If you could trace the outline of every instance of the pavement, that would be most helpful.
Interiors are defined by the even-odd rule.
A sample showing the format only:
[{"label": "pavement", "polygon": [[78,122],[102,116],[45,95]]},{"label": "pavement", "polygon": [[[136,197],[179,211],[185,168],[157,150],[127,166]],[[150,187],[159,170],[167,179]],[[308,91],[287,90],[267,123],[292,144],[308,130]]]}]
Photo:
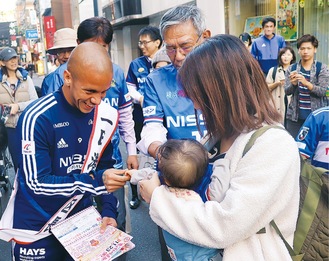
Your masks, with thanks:
[{"label": "pavement", "polygon": [[41,87],[42,83],[43,80],[45,76],[43,75],[39,75],[35,73],[34,72],[32,79],[35,86]]},{"label": "pavement", "polygon": [[[127,253],[126,257],[126,261],[160,261],[161,259],[160,244],[159,244],[157,228],[156,224],[152,221],[149,215],[149,208],[148,204],[142,201],[139,207],[133,210],[129,209],[130,213],[131,223],[131,230],[130,235],[133,236],[132,242],[135,244],[135,248]],[[11,261],[11,244],[0,240],[0,261]],[[1,200],[3,208],[4,209],[8,201],[11,191],[5,192],[1,189],[2,195]],[[32,79],[35,86],[41,86],[44,76],[34,74]],[[125,152],[126,151],[123,141],[120,144],[120,149],[123,155],[124,163],[127,156]],[[12,183],[14,179],[14,170],[10,168],[9,173],[9,177]],[[131,190],[129,184],[128,186],[129,194],[128,198],[131,199]]]}]

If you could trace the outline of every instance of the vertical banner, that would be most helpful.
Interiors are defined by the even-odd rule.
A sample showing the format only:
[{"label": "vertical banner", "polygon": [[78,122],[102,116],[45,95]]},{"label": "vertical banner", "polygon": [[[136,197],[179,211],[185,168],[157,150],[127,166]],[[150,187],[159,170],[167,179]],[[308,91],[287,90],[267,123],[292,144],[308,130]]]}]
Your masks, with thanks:
[{"label": "vertical banner", "polygon": [[46,49],[52,48],[54,39],[54,34],[56,30],[55,17],[53,16],[44,16],[44,25],[45,31],[46,45]]},{"label": "vertical banner", "polygon": [[15,49],[16,49],[18,45],[17,42],[17,31],[18,31],[17,27],[17,23],[15,22],[10,22],[9,25],[10,44],[10,47],[14,48]]},{"label": "vertical banner", "polygon": [[277,33],[281,35],[287,41],[293,41],[298,39],[298,4],[299,0],[278,0],[277,3]]}]

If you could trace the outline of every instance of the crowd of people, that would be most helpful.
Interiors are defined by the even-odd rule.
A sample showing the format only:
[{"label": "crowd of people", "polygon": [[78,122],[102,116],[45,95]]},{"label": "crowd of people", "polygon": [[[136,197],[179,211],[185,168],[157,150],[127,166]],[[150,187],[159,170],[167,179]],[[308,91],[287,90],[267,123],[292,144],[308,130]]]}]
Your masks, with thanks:
[{"label": "crowd of people", "polygon": [[[263,18],[262,25],[264,35],[254,40],[245,32],[238,37],[225,34],[212,36],[201,10],[193,5],[180,5],[169,10],[162,16],[159,26],[145,26],[137,35],[142,56],[131,61],[126,78],[123,70],[111,61],[109,50],[113,35],[112,25],[107,18],[93,17],[82,21],[76,31],[70,28],[59,29],[54,36],[54,46],[46,52],[55,56],[60,65],[46,76],[42,84],[42,97],[38,99],[31,79],[26,71],[18,67],[18,55],[12,48],[6,48],[0,52],[1,69],[0,104],[10,108],[10,115],[6,123],[9,140],[9,148],[17,174],[12,208],[5,215],[13,218],[12,231],[15,240],[17,230],[29,230],[37,234],[65,202],[74,196],[81,196],[71,215],[96,204],[102,218],[101,231],[109,224],[126,231],[126,206],[124,196],[124,185],[130,181],[132,193],[130,208],[135,210],[140,204],[137,185],[141,196],[150,206],[150,216],[158,226],[162,260],[290,260],[290,255],[284,243],[269,223],[274,220],[289,243],[292,244],[298,215],[299,197],[300,154],[314,165],[329,169],[329,99],[328,95],[329,70],[327,65],[317,60],[315,56],[319,43],[315,35],[303,34],[297,41],[298,58],[293,48],[279,35],[275,34],[276,20],[271,17]],[[73,260],[52,234],[26,244],[18,239],[13,241],[13,258],[20,261],[28,250],[46,249],[35,254],[36,259],[55,260]],[[283,127],[270,129],[257,139],[245,156],[243,151],[251,136],[259,129],[267,125]],[[154,157],[156,168],[145,169],[138,160],[142,154]],[[126,171],[119,147],[120,138],[125,144],[127,153]],[[212,156],[203,144],[210,137],[217,152]],[[126,260],[125,254],[115,260]],[[259,233],[264,227],[267,233]]]}]

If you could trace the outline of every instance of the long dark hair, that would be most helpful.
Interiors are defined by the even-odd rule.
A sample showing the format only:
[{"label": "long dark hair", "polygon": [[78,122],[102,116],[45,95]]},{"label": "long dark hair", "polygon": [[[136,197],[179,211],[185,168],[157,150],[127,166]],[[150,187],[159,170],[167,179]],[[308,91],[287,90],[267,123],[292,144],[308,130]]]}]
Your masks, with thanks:
[{"label": "long dark hair", "polygon": [[208,39],[203,43],[195,48],[186,58],[178,73],[178,79],[186,94],[202,112],[206,125],[207,131],[211,136],[228,138],[245,130],[250,130],[259,128],[263,122],[272,124],[280,121],[281,117],[274,107],[271,103],[272,97],[269,91],[262,71],[257,61],[252,57],[239,38],[229,35],[218,35]]},{"label": "long dark hair", "polygon": [[7,75],[5,76],[9,77],[8,68],[7,70],[6,66],[2,65],[0,69],[2,71],[2,75]]}]

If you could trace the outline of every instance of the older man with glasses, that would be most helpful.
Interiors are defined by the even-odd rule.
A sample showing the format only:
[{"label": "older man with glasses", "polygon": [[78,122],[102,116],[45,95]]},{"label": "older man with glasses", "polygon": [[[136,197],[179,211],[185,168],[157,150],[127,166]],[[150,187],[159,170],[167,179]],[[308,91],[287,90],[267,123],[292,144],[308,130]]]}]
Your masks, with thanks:
[{"label": "older man with glasses", "polygon": [[68,60],[73,49],[77,46],[76,37],[77,34],[75,30],[70,28],[63,28],[56,31],[54,35],[54,43],[53,47],[49,48],[46,53],[53,55],[56,55],[61,66],[60,66],[53,72],[47,75],[44,79],[42,83],[41,89],[42,95],[45,95],[54,92],[56,89],[53,87],[59,85],[58,83],[63,77],[64,70],[66,69],[66,66],[63,66]]},{"label": "older man with glasses", "polygon": [[168,139],[192,138],[198,140],[202,138],[196,126],[196,121],[203,119],[199,113],[196,119],[193,104],[182,92],[176,79],[177,72],[182,65],[188,53],[192,51],[194,47],[198,45],[211,35],[210,31],[206,29],[204,18],[200,10],[196,6],[190,5],[181,5],[170,10],[165,13],[160,22],[160,30],[167,53],[172,63],[155,71],[146,78],[143,108],[144,118],[144,124],[141,136],[141,140],[138,144],[139,150],[144,153],[155,157],[158,147]]},{"label": "older man with glasses", "polygon": [[[142,110],[143,96],[144,91],[143,89],[143,85],[147,76],[153,69],[152,64],[152,60],[155,54],[160,48],[162,45],[162,40],[159,29],[153,26],[146,26],[139,31],[138,36],[139,37],[138,46],[142,52],[143,56],[137,58],[131,62],[128,71],[126,80],[129,91],[133,101],[134,106],[133,113],[134,127],[137,143],[140,139],[140,135],[142,128],[144,119]],[[132,191],[132,198],[129,204],[131,209],[135,209],[139,206],[140,202],[137,192],[137,185],[131,185]]]},{"label": "older man with glasses", "polygon": [[[144,120],[144,124],[141,136],[141,140],[137,145],[140,151],[155,157],[158,149],[167,139],[172,139],[191,138],[196,140],[200,140],[204,133],[200,134],[196,122],[200,121],[202,126],[202,116],[199,112],[195,112],[192,101],[184,94],[177,81],[176,76],[186,57],[193,49],[211,35],[210,31],[206,29],[205,21],[200,9],[192,5],[180,5],[166,12],[161,19],[159,27],[167,53],[172,63],[164,67],[157,69],[146,78],[143,108]],[[159,231],[162,255],[162,260],[171,260],[162,237],[162,230]]]}]

